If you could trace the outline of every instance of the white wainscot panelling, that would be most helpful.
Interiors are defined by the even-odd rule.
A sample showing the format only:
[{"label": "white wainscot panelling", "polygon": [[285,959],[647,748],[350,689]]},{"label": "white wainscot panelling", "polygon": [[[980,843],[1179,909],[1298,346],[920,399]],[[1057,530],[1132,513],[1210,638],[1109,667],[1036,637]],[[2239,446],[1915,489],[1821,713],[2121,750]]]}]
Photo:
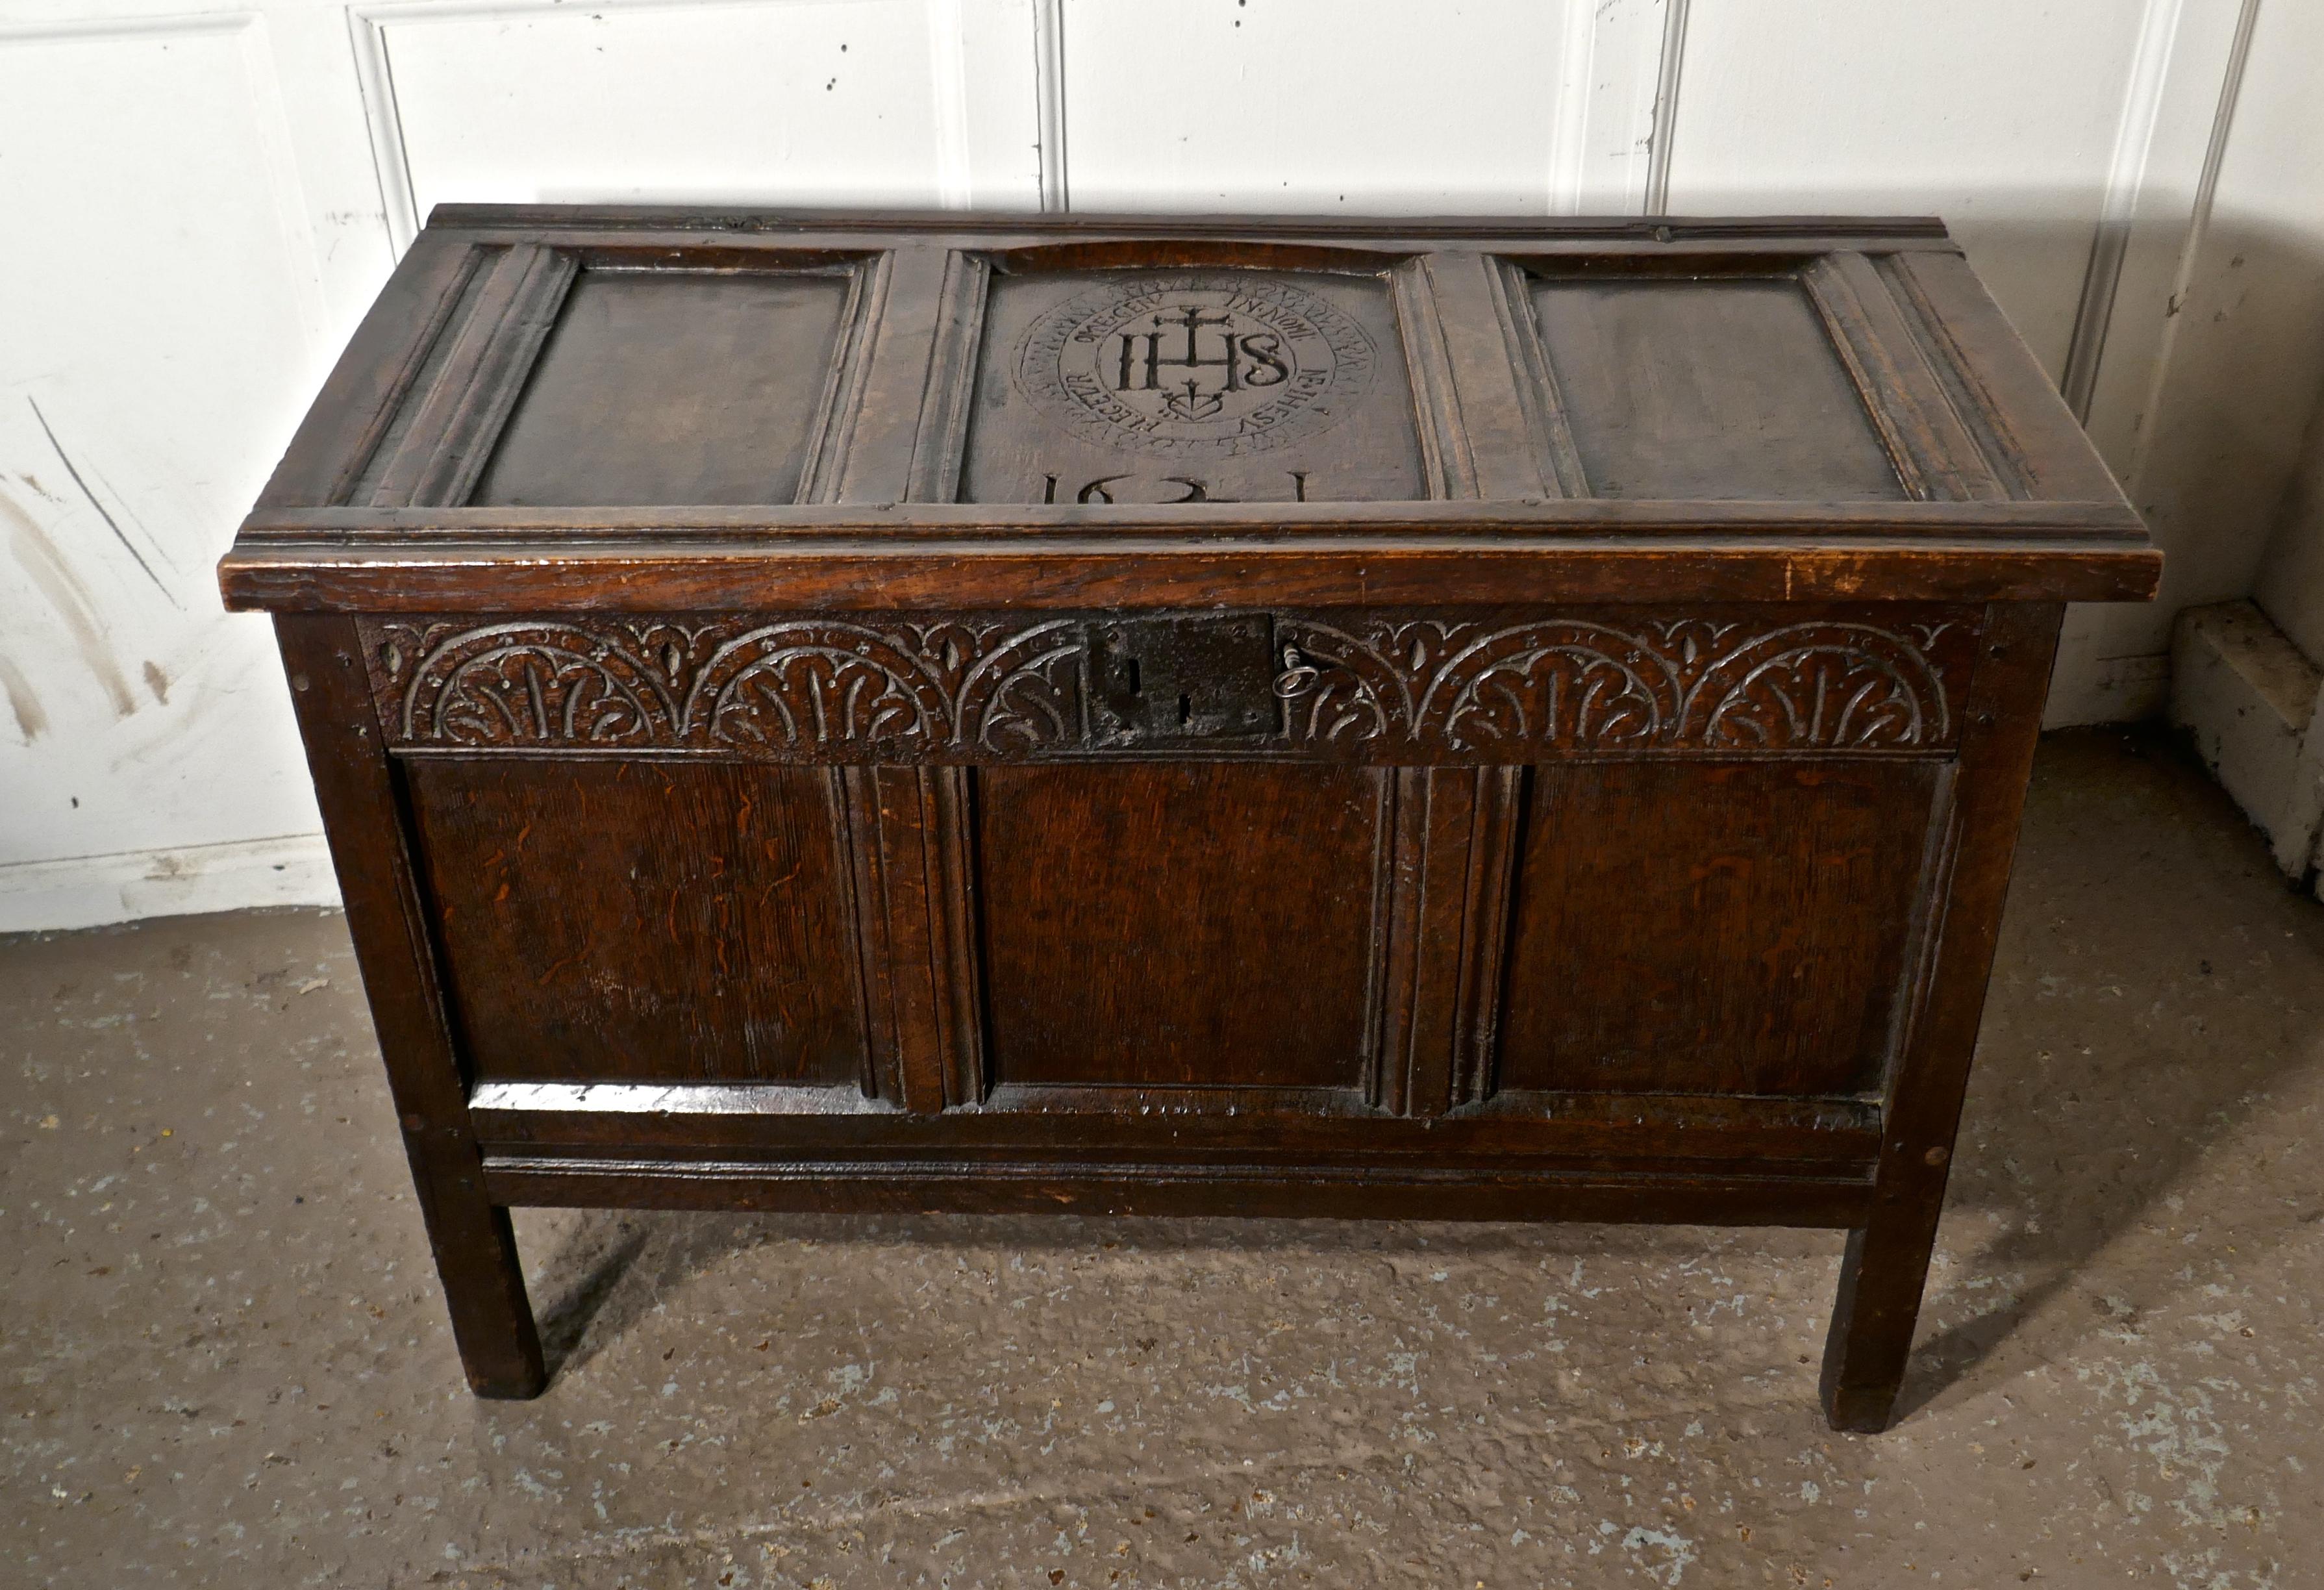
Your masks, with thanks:
[{"label": "white wainscot panelling", "polygon": [[[2137,235],[2098,376],[2092,430],[2119,469],[2166,559],[2160,603],[2076,609],[2070,617],[2065,654],[2052,691],[2057,721],[2106,721],[2135,715],[2156,703],[2161,678],[2141,695],[2118,688],[2125,670],[2144,682],[2179,612],[2250,596],[2306,649],[2324,648],[2324,556],[2308,538],[2324,541],[2324,517],[2303,528],[2302,445],[2324,388],[2324,116],[2317,106],[2324,72],[2324,7],[2264,0],[2187,0],[2187,18],[2206,29],[2174,54],[2203,62],[2214,77],[2208,156],[2200,137],[2185,137],[2179,188],[2194,187],[2192,224],[2151,227],[2164,258],[2139,272]],[[2209,708],[2226,708],[2233,697],[2193,685]],[[2243,731],[2222,723],[2197,725],[2206,738]],[[2273,527],[2277,555],[2262,562]],[[2185,701],[2173,710],[2204,716]]]},{"label": "white wainscot panelling", "polygon": [[1561,179],[1552,154],[1561,132],[1560,89],[1570,51],[1565,7],[1538,0],[1469,0],[1436,5],[1372,0],[1063,0],[1064,138],[1071,202],[1076,210],[1545,213]]},{"label": "white wainscot panelling", "polygon": [[1950,4],[1868,5],[1859,0],[1690,0],[1673,141],[1669,207],[1673,213],[1851,211],[1941,214],[2053,378],[2063,371],[2144,18],[2138,0],[1950,0]]},{"label": "white wainscot panelling", "polygon": [[[311,837],[318,826],[268,625],[221,613],[211,570],[303,403],[328,337],[312,245],[261,21],[231,15],[91,27],[0,26],[0,199],[10,243],[0,254],[0,929],[106,920],[166,902],[185,910],[329,893]],[[214,891],[208,863],[229,860]]]},{"label": "white wainscot panelling", "polygon": [[392,215],[401,229],[443,201],[667,201],[1035,208],[1040,201],[1036,20],[1030,0],[730,0],[709,4],[604,0],[586,5],[521,0],[420,0],[357,7],[352,14]]}]

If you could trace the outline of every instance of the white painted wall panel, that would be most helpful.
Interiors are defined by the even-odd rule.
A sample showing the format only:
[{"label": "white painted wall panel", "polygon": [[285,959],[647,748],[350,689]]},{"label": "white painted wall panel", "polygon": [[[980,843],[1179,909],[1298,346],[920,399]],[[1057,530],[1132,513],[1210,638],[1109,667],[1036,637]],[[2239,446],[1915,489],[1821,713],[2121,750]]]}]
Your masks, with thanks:
[{"label": "white painted wall panel", "polygon": [[202,849],[314,831],[318,821],[267,626],[223,615],[211,571],[327,359],[327,309],[260,23],[226,21],[66,36],[0,31],[0,211],[8,217],[10,246],[0,252],[0,924],[12,927],[9,874],[22,864],[44,864],[51,893],[60,859],[114,856],[88,869],[97,897],[110,898],[122,868],[143,877],[163,847],[183,854],[169,869],[198,872]]},{"label": "white painted wall panel", "polygon": [[1661,102],[1683,62],[1684,0],[1564,0],[1556,138],[1552,153],[1551,210],[1563,214],[1637,214],[1664,208],[1658,180],[1667,180],[1667,161],[1656,157]]},{"label": "white painted wall panel", "polygon": [[[2264,8],[2257,19],[2241,113],[2225,151],[2208,261],[2214,276],[2215,326],[2240,366],[2240,398],[2227,421],[2236,427],[2236,452],[2221,449],[2220,470],[2242,468],[2265,481],[2290,475],[2270,505],[2273,533],[2250,580],[2253,597],[2310,660],[2324,662],[2324,6]],[[2210,578],[2232,585],[2240,570],[2226,559]]]},{"label": "white painted wall panel", "polygon": [[2158,702],[2166,676],[2150,661],[2168,647],[2172,619],[2181,610],[2265,592],[2262,605],[2287,631],[2324,633],[2324,615],[2310,618],[2294,591],[2297,531],[2280,531],[2273,579],[2262,561],[2297,478],[2301,446],[2324,384],[2324,8],[2243,0],[2235,12],[2250,26],[2240,64],[2229,51],[2215,101],[2209,184],[2200,182],[2166,300],[2140,310],[2122,305],[2112,326],[2099,395],[2107,397],[2119,345],[2126,363],[2115,408],[2094,411],[2095,427],[2167,559],[2159,603],[2075,610],[2052,696],[2052,721],[2101,721],[2139,714]]},{"label": "white painted wall panel", "polygon": [[1543,214],[1549,208],[1565,29],[1563,7],[1534,0],[1463,0],[1425,5],[1321,0],[1065,0],[1065,136],[1071,200],[1077,209]]},{"label": "white painted wall panel", "polygon": [[1859,0],[1691,0],[1671,161],[1673,213],[1873,211],[1942,214],[2006,310],[2054,377],[2063,366],[2143,17],[2135,0],[1953,0],[1950,4],[1868,5]]},{"label": "white painted wall panel", "polygon": [[[2119,267],[2090,286],[2107,298],[2104,333],[2085,350],[2086,424],[2100,452],[2126,482],[2135,476],[2151,431],[2149,410],[2175,328],[2174,297],[2184,286],[2181,265],[2209,207],[2206,179],[2210,148],[2242,57],[2241,26],[2251,0],[2158,0],[2147,7],[2148,34],[2127,91],[2112,185],[2109,225],[2118,232]],[[2094,275],[2106,270],[2105,260],[2093,259]]]},{"label": "white painted wall panel", "polygon": [[384,5],[364,13],[377,35],[401,135],[389,149],[390,185],[400,147],[418,216],[446,201],[748,201],[843,206],[1037,208],[1039,199],[1033,19],[1029,0],[771,0],[724,4],[474,5]]},{"label": "white painted wall panel", "polygon": [[[2222,153],[2216,196],[2178,304],[2167,371],[2154,403],[2154,436],[2142,451],[2133,495],[2173,559],[2164,577],[2172,607],[2218,602],[2249,593],[2324,379],[2324,17],[2312,8],[2262,6],[2239,109]],[[2147,614],[2141,624],[2167,624],[2167,616]]]}]

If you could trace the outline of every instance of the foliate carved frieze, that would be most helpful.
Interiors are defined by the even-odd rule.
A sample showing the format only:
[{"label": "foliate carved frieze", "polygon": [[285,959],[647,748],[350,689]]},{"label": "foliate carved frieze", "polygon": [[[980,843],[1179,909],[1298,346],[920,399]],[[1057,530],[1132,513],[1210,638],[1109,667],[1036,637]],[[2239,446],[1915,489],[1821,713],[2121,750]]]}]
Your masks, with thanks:
[{"label": "foliate carved frieze", "polygon": [[[1836,751],[1939,752],[1952,745],[1977,642],[1977,608],[1914,606],[1847,610],[1729,609],[1682,614],[1631,608],[1435,615],[1339,611],[1274,613],[1274,652],[1298,667],[1277,735],[1219,747],[1220,754],[1275,754],[1376,763],[1517,763],[1583,752],[1736,755]],[[973,615],[928,617],[581,617],[362,622],[371,681],[387,738],[403,749],[701,753],[833,763],[985,762],[1120,754],[1090,726],[1090,635],[1101,615]],[[1204,745],[1189,742],[1171,753],[1203,756]]]},{"label": "foliate carved frieze", "polygon": [[1293,737],[1314,743],[1412,741],[1489,760],[1521,761],[1540,749],[1735,752],[1918,749],[1948,746],[1974,645],[1973,613],[1902,620],[1602,615],[1498,623],[1370,617],[1349,624],[1295,616],[1279,622],[1279,632],[1319,669],[1316,687],[1296,702]]},{"label": "foliate carved frieze", "polygon": [[835,618],[707,619],[585,617],[485,623],[364,621],[363,626],[374,693],[390,741],[410,745],[709,751],[855,761],[881,761],[889,751],[911,760],[950,750],[991,758],[1065,748],[1080,741],[1080,674],[1087,624],[1078,619],[953,618],[869,624]]}]

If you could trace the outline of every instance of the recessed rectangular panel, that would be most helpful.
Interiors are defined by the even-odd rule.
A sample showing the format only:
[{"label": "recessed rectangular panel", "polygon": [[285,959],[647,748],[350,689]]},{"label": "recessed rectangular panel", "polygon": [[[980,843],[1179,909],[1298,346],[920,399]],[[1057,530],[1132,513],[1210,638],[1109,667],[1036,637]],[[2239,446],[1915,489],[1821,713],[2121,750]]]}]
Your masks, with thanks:
[{"label": "recessed rectangular panel", "polygon": [[1817,1095],[1851,1093],[1877,1086],[1902,990],[1911,917],[1940,769],[1928,762],[1806,764],[1616,762],[1535,768],[1522,838],[1498,1066],[1499,1089]]},{"label": "recessed rectangular panel", "polygon": [[795,501],[838,345],[852,279],[847,272],[588,271],[580,274],[470,501],[478,505],[606,505],[781,504]]},{"label": "recessed rectangular panel", "polygon": [[992,1071],[996,1083],[1108,1086],[1362,1087],[1380,773],[1360,769],[1194,763],[1178,764],[991,768],[977,773],[976,830]]},{"label": "recessed rectangular panel", "polygon": [[1906,495],[1886,451],[1804,287],[1792,275],[1534,279],[1529,287],[1546,358],[1591,495],[1612,498],[1727,500],[1877,500]]},{"label": "recessed rectangular panel", "polygon": [[859,1078],[864,1051],[852,929],[832,809],[834,776],[828,770],[600,761],[420,759],[405,763],[430,894],[440,922],[456,1018],[481,1077],[543,1080],[729,1080],[844,1086]]},{"label": "recessed rectangular panel", "polygon": [[1196,269],[995,273],[988,298],[959,495],[966,502],[1123,504],[1190,502],[1411,500],[1429,495],[1391,283],[1386,275],[1208,267]]}]

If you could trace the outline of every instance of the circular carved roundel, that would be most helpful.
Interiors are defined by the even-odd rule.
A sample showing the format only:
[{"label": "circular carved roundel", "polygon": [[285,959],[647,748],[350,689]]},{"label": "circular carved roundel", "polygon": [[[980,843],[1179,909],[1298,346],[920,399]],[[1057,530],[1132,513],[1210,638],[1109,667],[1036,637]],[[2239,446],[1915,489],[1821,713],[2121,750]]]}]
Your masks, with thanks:
[{"label": "circular carved roundel", "polygon": [[1272,450],[1333,425],[1355,406],[1370,385],[1377,357],[1370,338],[1351,318],[1320,296],[1277,277],[1213,273],[1125,275],[1069,299],[1037,318],[1020,347],[1016,373],[1022,390],[1054,418],[1088,439],[1123,448],[1187,458],[1231,457]]}]

